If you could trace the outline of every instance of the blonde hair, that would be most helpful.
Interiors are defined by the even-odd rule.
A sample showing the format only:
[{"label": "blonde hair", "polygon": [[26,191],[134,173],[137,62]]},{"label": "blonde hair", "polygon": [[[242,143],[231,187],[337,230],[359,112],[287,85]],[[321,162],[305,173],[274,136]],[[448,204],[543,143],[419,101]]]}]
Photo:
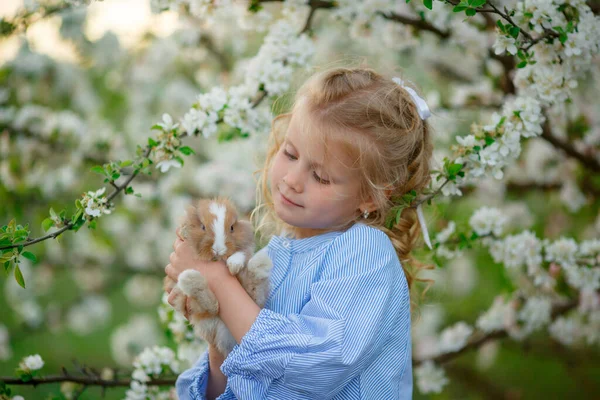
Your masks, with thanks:
[{"label": "blonde hair", "polygon": [[376,209],[365,220],[360,212],[348,223],[361,222],[379,229],[386,233],[392,242],[403,268],[409,287],[413,287],[413,281],[430,281],[416,278],[418,270],[432,268],[415,260],[410,253],[421,234],[415,207],[404,208],[398,221],[394,220],[391,229],[386,228],[386,218],[394,204],[393,200],[413,190],[418,194],[427,186],[430,180],[430,161],[432,153],[432,131],[428,123],[420,118],[416,106],[409,93],[391,79],[383,76],[368,67],[342,68],[337,67],[315,74],[306,81],[297,92],[291,112],[277,116],[272,123],[264,166],[255,173],[260,173],[257,188],[257,207],[253,210],[251,217],[262,237],[280,233],[284,230],[293,231],[293,227],[288,226],[276,216],[269,186],[269,171],[275,157],[283,142],[289,121],[293,113],[300,105],[319,125],[319,133],[326,148],[327,139],[335,133],[336,149],[345,153],[355,163],[349,167],[356,171],[361,181],[359,195],[362,201],[372,197]]}]

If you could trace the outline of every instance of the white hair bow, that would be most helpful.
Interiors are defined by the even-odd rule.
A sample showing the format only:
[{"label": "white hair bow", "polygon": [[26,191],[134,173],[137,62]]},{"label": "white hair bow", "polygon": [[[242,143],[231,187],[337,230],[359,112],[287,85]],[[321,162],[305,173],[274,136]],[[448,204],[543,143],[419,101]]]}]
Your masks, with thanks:
[{"label": "white hair bow", "polygon": [[[431,112],[424,99],[419,96],[416,91],[409,87],[404,85],[404,81],[398,77],[393,77],[392,80],[403,88],[409,93],[413,100],[417,108],[419,114],[422,120],[426,120],[427,118],[431,116]],[[421,205],[421,202],[417,207],[417,214],[424,238],[425,242],[430,249],[432,248]]]},{"label": "white hair bow", "polygon": [[431,112],[424,99],[419,96],[414,89],[404,85],[404,81],[402,79],[397,77],[393,77],[392,80],[399,85],[405,89],[410,94],[414,101],[417,107],[418,112],[422,120],[424,120],[431,116]]}]

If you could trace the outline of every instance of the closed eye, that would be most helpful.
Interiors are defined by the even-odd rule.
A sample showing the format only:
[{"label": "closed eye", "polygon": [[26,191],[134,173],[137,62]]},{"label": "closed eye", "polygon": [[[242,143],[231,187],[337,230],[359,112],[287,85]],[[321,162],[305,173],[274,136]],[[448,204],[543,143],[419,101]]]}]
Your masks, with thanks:
[{"label": "closed eye", "polygon": [[[321,183],[322,184],[329,185],[330,183],[330,181],[323,179],[318,176],[314,170],[313,172],[313,176],[317,182]],[[296,157],[292,155],[284,149],[284,153],[290,160],[294,160],[298,159]]]}]

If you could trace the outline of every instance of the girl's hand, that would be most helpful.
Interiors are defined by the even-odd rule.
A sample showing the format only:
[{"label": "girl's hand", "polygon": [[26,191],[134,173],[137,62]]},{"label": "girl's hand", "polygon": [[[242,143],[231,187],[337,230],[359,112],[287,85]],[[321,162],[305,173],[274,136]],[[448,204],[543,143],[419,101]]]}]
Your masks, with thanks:
[{"label": "girl's hand", "polygon": [[197,259],[196,253],[192,246],[181,237],[178,228],[176,232],[178,236],[173,245],[175,251],[171,253],[169,258],[170,262],[165,268],[165,273],[172,279],[177,282],[179,274],[185,270],[192,268],[200,272],[207,281],[210,288],[214,282],[222,278],[224,274],[230,274],[225,261],[204,261]]}]

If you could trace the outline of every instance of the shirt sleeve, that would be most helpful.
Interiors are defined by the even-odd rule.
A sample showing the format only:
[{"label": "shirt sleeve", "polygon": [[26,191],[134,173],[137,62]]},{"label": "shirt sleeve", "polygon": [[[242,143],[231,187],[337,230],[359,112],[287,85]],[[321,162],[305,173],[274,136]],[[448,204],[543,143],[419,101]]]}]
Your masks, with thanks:
[{"label": "shirt sleeve", "polygon": [[239,399],[267,398],[270,385],[277,379],[282,379],[286,389],[302,398],[332,398],[343,389],[345,385],[367,368],[381,351],[395,326],[401,314],[410,315],[410,304],[405,277],[393,247],[386,234],[370,227],[346,232],[335,240],[325,257],[325,265],[321,278],[311,286],[311,297],[299,314],[284,315],[263,308],[251,328],[222,364],[221,369],[228,378],[229,386]]},{"label": "shirt sleeve", "polygon": [[209,361],[208,350],[206,350],[200,357],[196,363],[189,369],[181,373],[178,377],[175,383],[177,395],[179,400],[206,400],[206,392],[209,374]]}]

